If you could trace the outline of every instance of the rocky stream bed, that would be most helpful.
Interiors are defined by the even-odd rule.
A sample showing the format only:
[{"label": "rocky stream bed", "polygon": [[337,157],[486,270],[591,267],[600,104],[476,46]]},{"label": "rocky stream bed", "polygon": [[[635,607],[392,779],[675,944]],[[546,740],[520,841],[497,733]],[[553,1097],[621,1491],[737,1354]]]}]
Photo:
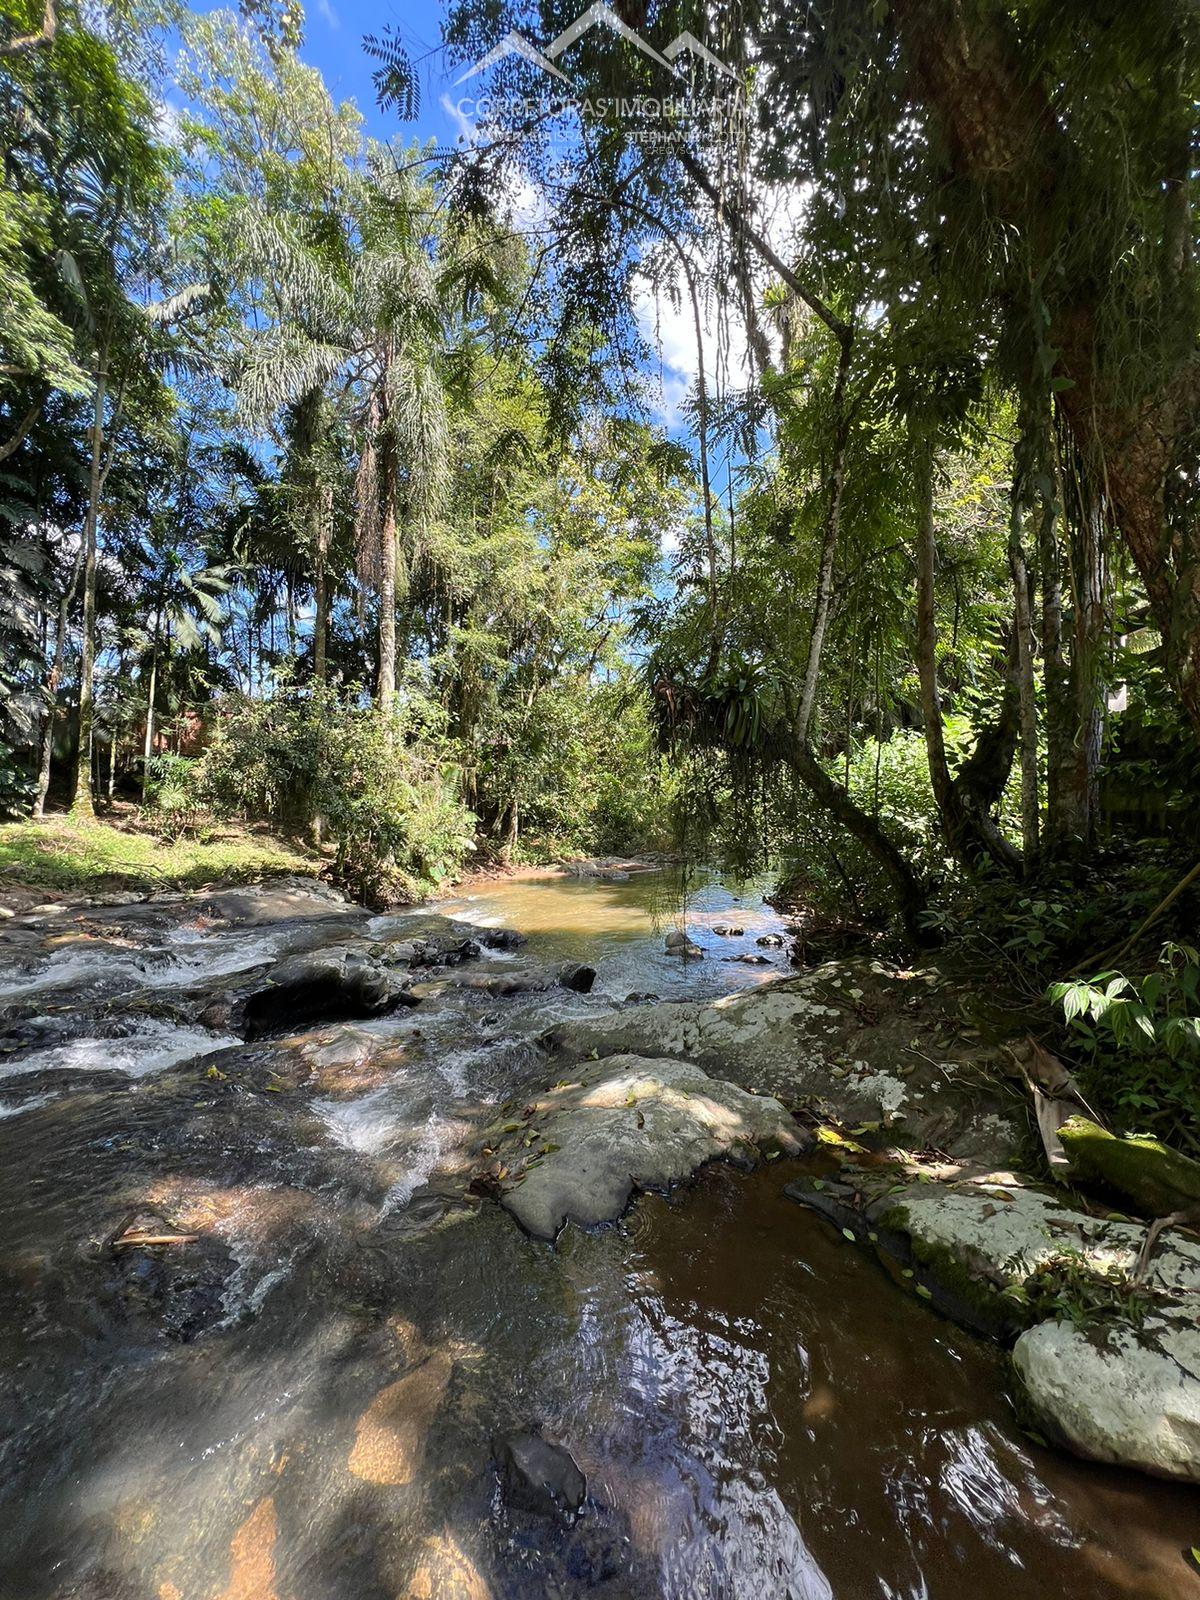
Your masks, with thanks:
[{"label": "rocky stream bed", "polygon": [[685,908],[665,876],[612,867],[486,887],[436,908],[377,917],[305,881],[118,904],[71,904],[9,894],[0,939],[0,1596],[156,1600],[482,1600],[512,1596],[878,1597],[1200,1595],[1200,1330],[1200,1240],[1177,1229],[1163,1233],[1135,1294],[1127,1289],[1145,1229],[1090,1197],[1053,1191],[1025,1176],[1030,1130],[1010,1051],[980,1040],[944,977],[863,959],[792,971],[782,922],[753,894],[704,880]]}]

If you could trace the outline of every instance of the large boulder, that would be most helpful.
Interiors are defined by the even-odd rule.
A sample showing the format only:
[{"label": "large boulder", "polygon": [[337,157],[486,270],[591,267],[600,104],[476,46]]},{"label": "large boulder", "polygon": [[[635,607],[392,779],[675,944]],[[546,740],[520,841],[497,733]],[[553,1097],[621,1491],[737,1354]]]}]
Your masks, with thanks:
[{"label": "large boulder", "polygon": [[1065,1322],[1045,1322],[1020,1335],[1013,1352],[1013,1366],[1029,1411],[1049,1436],[1090,1459],[1135,1467],[1158,1476],[1200,1481],[1200,1330],[1193,1321],[1163,1316],[1148,1318],[1140,1328],[1119,1324],[1099,1330]]},{"label": "large boulder", "polygon": [[342,945],[328,947],[315,953],[286,960],[273,967],[267,984],[252,991],[241,1004],[241,1019],[243,1034],[248,1040],[298,1028],[311,1023],[371,1017],[386,1013],[401,1005],[419,1003],[408,991],[407,981],[361,947]]},{"label": "large boulder", "polygon": [[712,1078],[692,1063],[619,1054],[593,1064],[527,1105],[522,1119],[491,1130],[486,1139],[496,1167],[509,1180],[500,1184],[500,1200],[531,1235],[552,1240],[567,1221],[587,1226],[617,1219],[635,1190],[662,1189],[689,1176],[708,1160],[724,1157],[750,1164],[762,1155],[797,1154],[809,1140],[778,1102]]}]

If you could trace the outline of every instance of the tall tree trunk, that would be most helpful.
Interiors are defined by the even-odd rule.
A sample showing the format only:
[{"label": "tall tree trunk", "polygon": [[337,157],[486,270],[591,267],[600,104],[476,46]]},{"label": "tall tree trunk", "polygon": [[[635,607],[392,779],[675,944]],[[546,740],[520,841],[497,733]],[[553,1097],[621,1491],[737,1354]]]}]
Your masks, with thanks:
[{"label": "tall tree trunk", "polygon": [[813,618],[805,670],[795,722],[795,741],[800,748],[808,745],[819,680],[824,643],[832,602],[834,568],[840,532],[840,515],[844,488],[845,456],[849,438],[849,410],[847,390],[852,348],[852,335],[847,329],[839,338],[839,357],[832,402],[834,421],[834,445],[828,485],[828,501],[823,531]]},{"label": "tall tree trunk", "polygon": [[1022,517],[1022,496],[1019,482],[1014,481],[1008,552],[1014,599],[1014,625],[1017,649],[1016,664],[1019,700],[1022,840],[1025,857],[1031,860],[1038,848],[1040,827],[1039,775],[1035,694],[1033,671],[1033,640],[1029,577],[1021,535]]},{"label": "tall tree trunk", "polygon": [[332,512],[332,488],[318,481],[314,488],[312,515],[312,545],[314,576],[314,679],[323,685],[327,676],[328,598],[327,566]]},{"label": "tall tree trunk", "polygon": [[[1044,841],[1051,851],[1061,848],[1072,832],[1070,789],[1073,760],[1072,731],[1074,724],[1069,665],[1064,654],[1061,579],[1061,550],[1058,530],[1062,497],[1053,438],[1044,453],[1043,478],[1053,486],[1049,494],[1042,493],[1038,526],[1038,563],[1041,581],[1041,643],[1045,710],[1047,807]],[[1063,514],[1062,526],[1069,526]]]},{"label": "tall tree trunk", "polygon": [[1022,862],[990,816],[1011,765],[1011,744],[1006,735],[1007,706],[1003,705],[995,728],[980,728],[976,743],[977,759],[965,760],[956,775],[951,776],[945,748],[943,716],[937,681],[936,566],[932,447],[926,438],[914,439],[917,504],[917,657],[926,750],[931,786],[945,838],[954,857],[970,867],[989,857],[1008,871],[1018,871]]},{"label": "tall tree trunk", "polygon": [[153,755],[154,747],[155,700],[156,696],[159,631],[161,624],[161,611],[156,613],[152,647],[152,655],[148,689],[142,776],[142,800],[144,805],[146,798],[149,764]]},{"label": "tall tree trunk", "polygon": [[84,546],[82,542],[73,564],[70,580],[60,600],[55,639],[54,656],[45,687],[46,718],[42,733],[38,779],[33,815],[39,819],[43,816],[50,783],[53,754],[54,731],[57,707],[57,692],[64,662],[69,625],[70,608],[73,603],[84,561]]},{"label": "tall tree trunk", "polygon": [[933,478],[933,451],[927,440],[914,440],[917,499],[917,661],[927,760],[934,798],[948,841],[955,850],[957,829],[953,785],[946,757],[942,711],[937,683],[935,589],[936,562]]},{"label": "tall tree trunk", "polygon": [[[1129,363],[1105,361],[1099,335],[1102,303],[1112,284],[1085,271],[1060,279],[1047,272],[1045,345],[1056,352],[1055,376],[1067,380],[1057,399],[1090,478],[1103,487],[1115,521],[1144,583],[1156,621],[1168,643],[1169,668],[1185,713],[1200,731],[1200,529],[1194,521],[1166,529],[1165,494],[1180,442],[1193,426],[1200,394],[1200,365],[1191,331],[1173,341],[1178,352],[1174,369],[1160,368],[1143,394],[1132,399],[1120,393],[1106,373],[1119,368],[1122,381]],[[1035,273],[1052,266],[1055,236],[1046,231],[1076,208],[1081,232],[1090,198],[1086,151],[1076,148],[1054,106],[1051,87],[1033,78],[1008,7],[995,0],[893,0],[892,13],[913,69],[916,91],[941,122],[952,169],[983,192],[995,221],[1005,223],[1030,246]],[[1186,189],[1175,170],[1165,174],[1164,203],[1186,206]],[[1171,224],[1168,219],[1165,261],[1171,259]],[[1171,344],[1169,325],[1162,325],[1163,347]]]},{"label": "tall tree trunk", "polygon": [[91,775],[91,755],[94,714],[94,688],[96,621],[97,533],[101,484],[105,401],[107,382],[107,353],[103,350],[97,366],[91,434],[88,501],[83,534],[84,558],[84,605],[81,649],[77,755],[72,810],[84,816],[94,815]]},{"label": "tall tree trunk", "polygon": [[396,510],[397,488],[393,445],[389,437],[383,441],[382,503],[379,599],[379,664],[377,698],[380,710],[389,715],[394,707],[396,680],[396,585],[398,532]]},{"label": "tall tree trunk", "polygon": [[1072,672],[1076,717],[1071,795],[1074,833],[1085,847],[1091,843],[1095,827],[1104,711],[1102,656],[1105,631],[1103,521],[1101,507],[1094,502],[1085,508],[1074,549],[1075,619],[1072,658]]}]

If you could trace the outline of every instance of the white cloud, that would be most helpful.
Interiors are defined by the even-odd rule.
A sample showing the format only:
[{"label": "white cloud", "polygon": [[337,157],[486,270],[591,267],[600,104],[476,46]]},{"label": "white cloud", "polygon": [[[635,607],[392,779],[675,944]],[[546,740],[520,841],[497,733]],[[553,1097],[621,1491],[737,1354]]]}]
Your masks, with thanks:
[{"label": "white cloud", "polygon": [[316,0],[316,10],[331,30],[336,31],[340,28],[340,18],[337,12],[329,0]]},{"label": "white cloud", "polygon": [[[660,398],[659,417],[671,428],[681,425],[681,410],[700,368],[695,311],[681,269],[673,281],[658,289],[642,280],[633,291],[633,309],[642,335],[660,358],[652,377],[657,380]],[[751,379],[748,339],[743,321],[732,306],[725,306],[723,318],[717,302],[703,294],[704,271],[695,272],[700,294],[699,316],[706,382],[709,394],[714,396],[721,388],[745,386]]]}]

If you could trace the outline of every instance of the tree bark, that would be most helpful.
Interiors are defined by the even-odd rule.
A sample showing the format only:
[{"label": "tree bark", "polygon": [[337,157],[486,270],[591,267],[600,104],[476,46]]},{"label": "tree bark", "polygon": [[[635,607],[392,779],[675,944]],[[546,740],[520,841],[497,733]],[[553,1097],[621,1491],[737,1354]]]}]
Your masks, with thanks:
[{"label": "tree bark", "polygon": [[[943,715],[937,681],[936,562],[932,448],[925,439],[914,440],[917,499],[917,657],[926,750],[932,790],[942,829],[951,853],[966,866],[976,866],[987,857],[1011,872],[1019,870],[1022,862],[990,816],[1011,765],[1011,744],[1004,736],[1005,708],[1002,704],[998,729],[981,728],[975,746],[980,759],[964,761],[957,775],[951,775],[945,748]],[[996,787],[997,764],[1003,772]]]},{"label": "tree bark", "polygon": [[840,532],[840,518],[844,484],[845,456],[849,438],[849,411],[847,391],[853,337],[848,329],[839,335],[839,357],[832,402],[834,421],[834,441],[813,617],[807,660],[795,722],[795,740],[798,747],[807,747],[819,681],[824,642],[832,603],[834,567]]},{"label": "tree bark", "polygon": [[1038,849],[1040,825],[1039,777],[1036,713],[1032,655],[1033,639],[1028,571],[1021,537],[1022,503],[1019,486],[1014,484],[1008,553],[1014,600],[1014,627],[1016,636],[1020,731],[1022,841],[1026,858],[1031,859]]},{"label": "tree bark", "polygon": [[91,775],[91,751],[94,714],[94,684],[96,617],[97,531],[101,484],[105,397],[107,384],[106,355],[102,353],[96,376],[91,442],[88,501],[83,536],[84,558],[84,610],[82,631],[76,771],[71,809],[86,817],[94,815]]},{"label": "tree bark", "polygon": [[393,446],[390,438],[384,438],[382,452],[383,499],[381,529],[379,604],[379,662],[377,700],[381,711],[389,715],[394,707],[396,680],[396,588],[398,531],[396,509],[397,488]]},{"label": "tree bark", "polygon": [[46,719],[42,734],[38,781],[33,812],[35,818],[43,817],[50,782],[53,753],[54,728],[57,706],[57,691],[65,658],[70,609],[76,593],[84,559],[84,547],[82,543],[73,563],[70,580],[60,600],[53,661],[45,685]]},{"label": "tree bark", "polygon": [[1099,770],[1105,708],[1102,657],[1105,628],[1103,528],[1101,507],[1093,504],[1087,507],[1075,542],[1074,559],[1075,593],[1075,623],[1072,658],[1072,673],[1076,719],[1071,793],[1074,835],[1086,846],[1091,843],[1095,829]]},{"label": "tree bark", "polygon": [[314,486],[312,515],[313,519],[312,538],[314,574],[314,679],[323,685],[327,675],[328,599],[327,567],[332,511],[332,491],[329,486],[318,481]]},{"label": "tree bark", "polygon": [[1044,466],[1048,480],[1056,486],[1049,495],[1042,496],[1038,526],[1038,561],[1041,583],[1041,625],[1042,669],[1045,705],[1047,809],[1043,839],[1052,850],[1060,848],[1070,837],[1072,824],[1070,796],[1073,716],[1069,665],[1064,654],[1061,579],[1061,554],[1058,533],[1061,499],[1058,474],[1051,445]]},{"label": "tree bark", "polygon": [[159,634],[161,623],[161,611],[156,613],[152,647],[152,656],[148,690],[142,778],[142,802],[145,803],[147,788],[149,763],[153,755],[154,745],[154,724]]}]

